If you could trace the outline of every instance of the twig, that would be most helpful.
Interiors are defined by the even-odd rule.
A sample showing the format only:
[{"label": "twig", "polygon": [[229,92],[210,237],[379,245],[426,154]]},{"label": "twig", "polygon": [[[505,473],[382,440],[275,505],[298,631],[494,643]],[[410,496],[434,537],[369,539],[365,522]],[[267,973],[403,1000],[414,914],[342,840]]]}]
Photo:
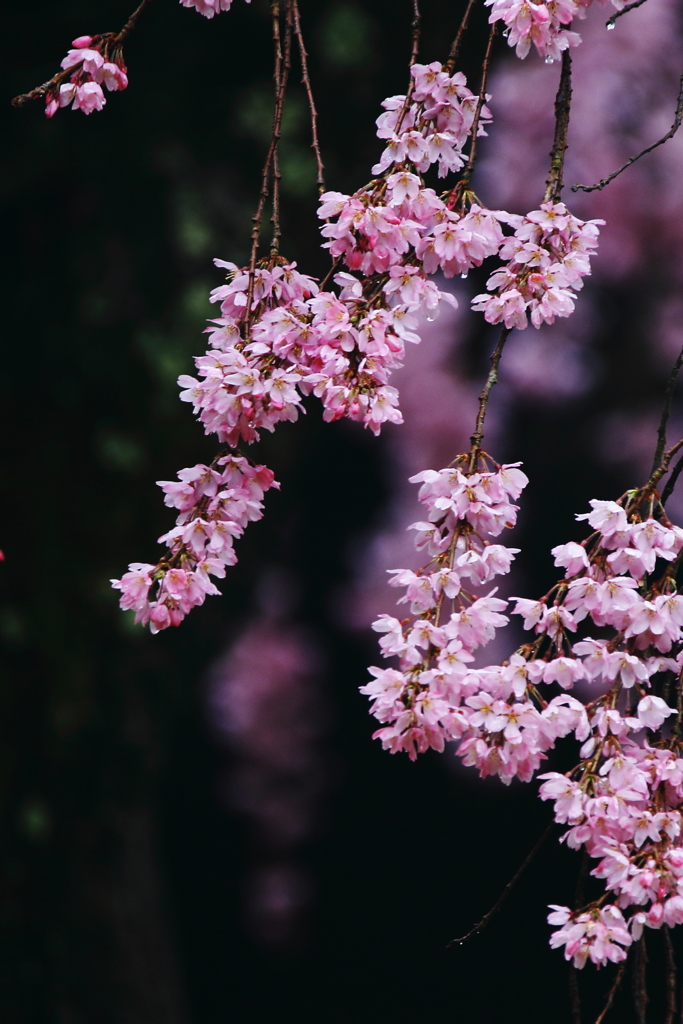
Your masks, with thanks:
[{"label": "twig", "polygon": [[[569,984],[570,1010],[572,1017],[572,1024],[581,1024],[581,1005],[578,978],[578,971],[574,964],[572,959],[569,963]],[[578,910],[585,902],[585,885],[589,868],[589,857],[584,848],[578,875],[574,899],[574,911]]]},{"label": "twig", "polygon": [[578,971],[572,960],[568,966],[569,977],[568,982],[571,1018],[573,1024],[582,1024],[580,994],[578,980]]},{"label": "twig", "polygon": [[418,0],[412,0],[413,15],[413,19],[411,23],[412,39],[411,54],[409,62],[409,69],[416,63],[419,52],[420,33],[421,17]]},{"label": "twig", "polygon": [[613,984],[608,995],[607,1001],[603,1009],[596,1019],[595,1024],[602,1024],[613,1003],[615,997],[623,979],[626,966],[626,958],[621,963],[618,970]]},{"label": "twig", "polygon": [[634,959],[632,981],[634,1004],[634,1009],[636,1013],[638,1024],[646,1024],[646,1014],[648,999],[646,985],[646,975],[647,955],[645,943],[645,934],[643,934],[634,949]]},{"label": "twig", "polygon": [[665,950],[666,980],[666,1005],[665,1016],[663,1024],[674,1024],[674,1019],[676,1011],[676,967],[674,951],[669,927],[663,924],[662,928]]},{"label": "twig", "polygon": [[450,50],[447,62],[444,66],[444,70],[451,74],[455,67],[460,47],[464,33],[467,29],[470,16],[476,0],[468,0],[467,7],[455,38]]},{"label": "twig", "polygon": [[[274,50],[274,71],[273,76],[274,82],[275,104],[272,134],[274,145],[272,155],[272,207],[271,222],[273,226],[273,234],[271,244],[271,248],[277,251],[280,233],[279,214],[279,202],[280,180],[278,141],[275,137],[275,124],[278,114],[278,103],[281,90],[283,57],[280,27],[280,7],[279,0],[275,0],[271,5],[271,13]],[[285,14],[289,15],[289,3],[287,5]],[[251,306],[251,301],[247,302],[247,311]],[[249,282],[253,287],[253,277]]]},{"label": "twig", "polygon": [[552,821],[547,827],[521,866],[513,877],[507,884],[498,900],[487,914],[480,920],[476,926],[463,936],[449,942],[448,946],[462,945],[484,929],[492,918],[496,914],[519,879],[529,865],[533,860],[554,827],[556,822]]},{"label": "twig", "polygon": [[[13,106],[20,108],[34,100],[44,98],[51,90],[60,85],[81,68],[83,62],[80,62],[55,74],[51,79],[27,93],[14,97],[11,102]],[[134,28],[142,12],[152,0],[143,0],[131,15],[122,29],[117,33],[105,33],[92,37],[93,41],[107,40],[107,46],[119,47]]]},{"label": "twig", "polygon": [[469,182],[473,172],[476,155],[478,127],[482,109],[486,99],[486,88],[493,42],[497,31],[497,23],[493,23],[490,30],[482,70],[482,75],[477,105],[471,129],[471,141],[469,157],[462,175],[454,190],[460,195]]},{"label": "twig", "polygon": [[142,0],[138,7],[130,17],[120,32],[114,37],[114,44],[121,44],[134,28],[140,16],[145,8],[152,0]]},{"label": "twig", "polygon": [[622,9],[613,15],[606,23],[606,29],[614,29],[617,19],[634,9],[639,7],[647,1],[645,0],[633,0],[635,1],[627,5]]},{"label": "twig", "polygon": [[679,477],[683,469],[683,455],[676,464],[670,476],[662,493],[661,500],[662,505],[664,505],[673,492]]},{"label": "twig", "polygon": [[[421,17],[419,9],[418,0],[412,0],[413,14],[413,19],[411,23],[411,52],[408,67],[411,68],[416,62],[419,51]],[[415,87],[415,79],[410,74],[409,82],[403,104],[397,120],[395,130],[396,134],[400,133],[403,122],[411,103],[413,94]]]},{"label": "twig", "polygon": [[544,202],[559,202],[563,187],[563,172],[569,124],[572,93],[571,76],[571,57],[568,49],[563,51],[560,80],[555,101],[555,131],[552,149],[550,154],[551,160],[544,198]]},{"label": "twig", "polygon": [[324,166],[321,155],[317,127],[318,116],[311,85],[307,60],[308,55],[304,43],[301,27],[298,0],[292,0],[292,9],[294,21],[294,30],[297,40],[302,71],[302,83],[306,91],[310,114],[312,141],[311,146],[315,154],[317,170],[317,183],[320,195],[325,191]]},{"label": "twig", "polygon": [[271,0],[272,34],[274,50],[274,70],[273,77],[275,89],[272,135],[262,173],[260,193],[256,211],[252,219],[251,248],[249,268],[249,279],[245,317],[245,325],[247,336],[250,329],[256,265],[264,207],[269,193],[269,179],[281,133],[282,116],[287,79],[288,68],[283,66],[283,58],[280,34],[280,0]]},{"label": "twig", "polygon": [[[579,190],[590,192],[602,189],[625,170],[642,157],[662,145],[676,134],[683,121],[683,75],[681,76],[674,121],[670,130],[660,139],[633,156],[621,167],[607,177],[592,185],[588,186],[581,184],[572,185],[573,193]],[[625,13],[625,10],[619,13]]]},{"label": "twig", "polygon": [[660,462],[666,446],[666,428],[671,413],[671,409],[677,381],[681,367],[683,364],[683,347],[671,370],[665,394],[663,408],[657,433],[658,439],[651,473],[656,470]]},{"label": "twig", "polygon": [[19,108],[36,99],[43,98],[50,90],[59,85],[69,77],[82,66],[82,61],[80,63],[59,72],[46,82],[27,93],[16,96],[11,101],[12,105]]},{"label": "twig", "polygon": [[645,486],[637,491],[633,496],[633,502],[638,504],[655,490],[660,479],[664,476],[673,457],[683,446],[683,438],[662,454],[660,464],[654,471]]},{"label": "twig", "polygon": [[498,369],[503,350],[512,328],[503,327],[498,342],[490,358],[491,367],[484,387],[479,396],[479,407],[474,432],[471,437],[470,471],[474,470],[478,453],[484,436],[484,424],[490,393],[498,378]]},{"label": "twig", "polygon": [[[291,65],[291,43],[293,22],[292,15],[292,0],[286,0],[286,20],[284,50],[280,57],[280,79],[275,88],[281,95],[281,101],[279,113],[280,119],[278,126],[278,142],[284,103],[284,94]],[[280,183],[281,179],[278,144],[276,143],[273,154],[273,194],[271,222],[273,226],[273,233],[271,243],[271,254],[278,254],[281,234],[280,217]]]}]

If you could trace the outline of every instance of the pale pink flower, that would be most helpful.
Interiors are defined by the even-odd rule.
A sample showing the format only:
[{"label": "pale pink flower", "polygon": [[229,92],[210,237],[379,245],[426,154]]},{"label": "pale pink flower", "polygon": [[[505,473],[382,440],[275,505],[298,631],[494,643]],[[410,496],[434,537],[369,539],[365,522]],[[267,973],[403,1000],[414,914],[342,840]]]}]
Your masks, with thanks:
[{"label": "pale pink flower", "polygon": [[93,81],[91,81],[77,87],[76,92],[76,96],[73,103],[73,110],[80,109],[87,115],[96,110],[101,110],[106,102],[105,98],[100,85]]},{"label": "pale pink flower", "polygon": [[667,717],[676,713],[675,709],[670,707],[663,699],[653,695],[648,694],[639,701],[637,708],[637,716],[641,723],[649,729],[656,730],[663,724]]},{"label": "pale pink flower", "polygon": [[556,566],[566,567],[566,576],[570,577],[575,575],[588,567],[589,563],[585,548],[574,542],[570,542],[563,545],[557,546],[551,550]]}]

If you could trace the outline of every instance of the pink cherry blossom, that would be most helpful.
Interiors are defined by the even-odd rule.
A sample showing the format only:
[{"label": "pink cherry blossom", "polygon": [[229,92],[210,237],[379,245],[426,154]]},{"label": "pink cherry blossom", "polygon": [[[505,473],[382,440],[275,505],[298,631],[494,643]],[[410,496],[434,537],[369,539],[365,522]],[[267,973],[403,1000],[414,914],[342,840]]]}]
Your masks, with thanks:
[{"label": "pink cherry blossom", "polygon": [[69,80],[51,88],[46,93],[46,116],[51,118],[61,108],[71,105],[73,110],[80,110],[87,115],[103,108],[106,103],[102,85],[110,92],[125,89],[129,83],[120,48],[110,51],[111,35],[99,37],[82,36],[73,41],[73,47],[61,63],[62,70],[74,69]]},{"label": "pink cherry blossom", "polygon": [[472,308],[483,312],[488,323],[503,323],[505,327],[523,329],[528,325],[527,312],[531,315],[532,324],[537,328],[543,323],[553,323],[556,316],[564,317],[570,315],[574,308],[575,293],[581,286],[581,278],[590,273],[590,258],[597,246],[600,221],[584,222],[572,216],[563,203],[546,202],[523,218],[517,220],[514,235],[506,239],[500,247],[500,257],[507,261],[504,267],[491,275],[487,283],[488,294],[481,294],[472,299]]},{"label": "pink cherry blossom", "polygon": [[[180,0],[181,4],[186,7],[191,7],[195,9],[206,18],[210,19],[221,12],[230,10],[232,4],[232,0]],[[245,1],[250,4],[250,0]]]}]

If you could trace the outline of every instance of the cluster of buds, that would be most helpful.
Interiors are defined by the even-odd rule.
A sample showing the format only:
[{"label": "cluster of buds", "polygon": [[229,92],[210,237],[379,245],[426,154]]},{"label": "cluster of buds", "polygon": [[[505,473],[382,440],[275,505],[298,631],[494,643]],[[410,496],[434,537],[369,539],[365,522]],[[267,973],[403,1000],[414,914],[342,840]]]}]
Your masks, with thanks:
[{"label": "cluster of buds", "polygon": [[61,63],[64,72],[71,72],[67,80],[55,84],[46,94],[46,116],[51,117],[61,108],[71,105],[74,110],[80,110],[87,115],[104,107],[106,100],[102,86],[109,91],[123,90],[129,85],[120,45],[112,32],[97,36],[82,36],[72,41],[73,47]]}]

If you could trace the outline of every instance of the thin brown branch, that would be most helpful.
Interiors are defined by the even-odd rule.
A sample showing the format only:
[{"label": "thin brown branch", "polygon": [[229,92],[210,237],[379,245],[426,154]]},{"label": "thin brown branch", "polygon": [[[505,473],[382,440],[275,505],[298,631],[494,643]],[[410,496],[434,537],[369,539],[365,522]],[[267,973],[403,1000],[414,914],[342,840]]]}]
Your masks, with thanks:
[{"label": "thin brown branch", "polygon": [[469,0],[462,20],[457,33],[450,50],[447,62],[444,66],[444,70],[449,74],[453,74],[457,60],[462,39],[467,28],[472,11],[477,0]]},{"label": "thin brown branch", "polygon": [[623,979],[626,967],[626,958],[621,963],[618,970],[613,984],[610,990],[605,1006],[596,1019],[595,1024],[602,1024],[607,1014],[611,1008],[615,997]]},{"label": "thin brown branch", "polygon": [[568,985],[569,991],[570,1009],[572,1024],[582,1024],[581,1005],[578,978],[578,971],[573,962],[571,960],[568,966]]},{"label": "thin brown branch", "polygon": [[482,75],[477,105],[471,129],[471,142],[468,160],[462,175],[454,190],[459,196],[463,190],[468,185],[472,175],[476,158],[478,131],[481,112],[486,100],[486,88],[490,64],[490,60],[493,43],[497,30],[497,23],[493,23],[490,30],[482,70]]},{"label": "thin brown branch", "polygon": [[113,41],[116,44],[121,44],[135,27],[138,20],[143,11],[152,0],[142,0],[138,7],[130,17],[122,29],[115,37]]},{"label": "thin brown branch", "polygon": [[[277,126],[273,125],[273,131],[279,141],[284,103],[284,96],[289,73],[291,66],[291,47],[293,23],[292,6],[292,0],[286,0],[286,16],[284,46],[283,51],[280,55],[280,77],[276,85],[276,95],[280,95],[279,120]],[[273,226],[273,231],[271,243],[271,254],[278,254],[281,234],[280,213],[280,186],[281,178],[279,158],[279,149],[276,141],[273,157],[273,194],[271,222]]]},{"label": "thin brown branch", "polygon": [[673,457],[683,446],[683,438],[663,453],[659,464],[644,487],[639,489],[633,496],[633,503],[639,503],[644,499],[650,496],[657,487],[659,481],[665,474]]},{"label": "thin brown branch", "polygon": [[[44,98],[49,92],[62,84],[82,67],[82,61],[55,74],[51,79],[27,93],[14,97],[11,102],[13,106],[20,108],[34,100]],[[117,33],[104,33],[92,37],[93,43],[105,39],[107,47],[119,47],[134,28],[142,12],[152,0],[143,0],[131,15],[122,29]]]},{"label": "thin brown branch", "polygon": [[[278,103],[280,99],[283,68],[283,58],[280,25],[280,7],[279,0],[275,0],[271,4],[272,31],[274,50],[274,71],[273,75],[275,96],[272,135],[274,144],[272,152],[272,209],[271,222],[273,226],[273,232],[271,248],[277,251],[280,233],[279,212],[279,200],[280,178],[278,143],[276,136],[275,125],[278,115]],[[249,284],[253,289],[253,271],[255,264],[253,269],[250,264],[250,280]],[[286,7],[286,14],[289,15],[289,3]],[[249,313],[251,301],[246,305]]]},{"label": "thin brown branch", "polygon": [[[413,12],[413,19],[411,23],[411,51],[408,68],[410,69],[415,64],[419,51],[421,17],[419,9],[418,0],[412,0]],[[405,117],[411,103],[413,94],[415,87],[415,80],[411,74],[403,105],[396,123],[395,132],[399,134]]]},{"label": "thin brown branch", "polygon": [[38,87],[25,94],[18,95],[11,100],[12,105],[19,108],[36,99],[44,98],[48,92],[61,84],[82,66],[82,62],[67,69],[60,71],[49,80]]},{"label": "thin brown branch", "polygon": [[487,914],[480,920],[476,926],[463,936],[448,943],[449,947],[463,944],[482,931],[499,910],[521,876],[534,859],[545,841],[555,826],[555,822],[551,822],[545,830],[521,866],[513,877],[507,884],[498,900]]},{"label": "thin brown branch", "polygon": [[[578,971],[572,959],[569,963],[569,984],[570,1010],[572,1018],[572,1024],[582,1024],[581,1005],[578,975]],[[578,910],[585,903],[585,886],[588,875],[590,858],[584,848],[578,875],[574,898],[574,911]]]},{"label": "thin brown branch", "polygon": [[680,370],[683,363],[683,348],[682,348],[671,370],[665,393],[663,408],[657,433],[658,439],[651,472],[655,471],[659,465],[666,446],[666,430],[668,421],[670,417],[672,404],[676,386]]},{"label": "thin brown branch", "polygon": [[674,119],[671,129],[660,139],[633,156],[621,167],[607,177],[592,185],[588,186],[581,184],[572,185],[573,193],[579,190],[590,192],[602,189],[639,159],[665,143],[675,135],[683,122],[683,74],[681,77]]},{"label": "thin brown branch", "polygon": [[411,37],[412,41],[411,50],[411,54],[409,62],[409,69],[416,63],[419,52],[421,17],[418,0],[412,0],[413,18],[411,24]]},{"label": "thin brown branch", "polygon": [[479,407],[474,432],[471,437],[470,471],[474,471],[478,454],[484,435],[484,426],[488,402],[492,388],[496,384],[498,377],[498,368],[504,347],[512,329],[504,327],[501,332],[498,342],[490,358],[490,370],[484,387],[479,396]]},{"label": "thin brown branch", "polygon": [[638,1024],[647,1024],[646,1017],[648,999],[646,983],[646,977],[647,955],[645,941],[645,933],[634,945],[634,958],[632,980],[633,1004]]},{"label": "thin brown branch", "polygon": [[676,464],[666,484],[661,496],[661,502],[664,506],[673,492],[683,469],[683,455]]},{"label": "thin brown branch", "polygon": [[626,14],[630,11],[643,5],[647,0],[633,0],[635,1],[627,5],[622,9],[613,15],[606,23],[606,29],[614,29],[616,21],[622,16]]},{"label": "thin brown branch", "polygon": [[312,140],[311,147],[315,153],[317,172],[317,184],[320,195],[325,191],[324,169],[319,142],[317,125],[318,115],[314,99],[307,62],[308,54],[305,47],[301,26],[298,0],[292,0],[292,8],[294,23],[294,30],[297,40],[302,72],[302,82],[306,92],[310,115]]},{"label": "thin brown branch", "polygon": [[669,927],[663,924],[662,929],[665,951],[666,983],[666,988],[665,1015],[663,1024],[674,1024],[674,1019],[676,1012],[676,967],[674,951]]},{"label": "thin brown branch", "polygon": [[561,196],[563,185],[563,173],[570,116],[572,92],[571,75],[571,57],[568,49],[563,51],[562,57],[560,81],[555,101],[555,131],[552,149],[550,155],[551,160],[549,173],[546,183],[544,202],[558,202]]},{"label": "thin brown branch", "polygon": [[[274,163],[281,133],[282,117],[287,80],[288,68],[284,67],[280,26],[280,0],[271,0],[272,35],[274,52],[274,105],[271,140],[263,167],[260,192],[255,214],[252,218],[251,246],[245,324],[247,335],[250,330],[256,266],[264,208],[269,194],[269,180]],[[275,231],[279,232],[279,206],[277,212],[275,202],[273,206],[274,242]],[[289,35],[291,39],[291,28],[288,28]]]}]

